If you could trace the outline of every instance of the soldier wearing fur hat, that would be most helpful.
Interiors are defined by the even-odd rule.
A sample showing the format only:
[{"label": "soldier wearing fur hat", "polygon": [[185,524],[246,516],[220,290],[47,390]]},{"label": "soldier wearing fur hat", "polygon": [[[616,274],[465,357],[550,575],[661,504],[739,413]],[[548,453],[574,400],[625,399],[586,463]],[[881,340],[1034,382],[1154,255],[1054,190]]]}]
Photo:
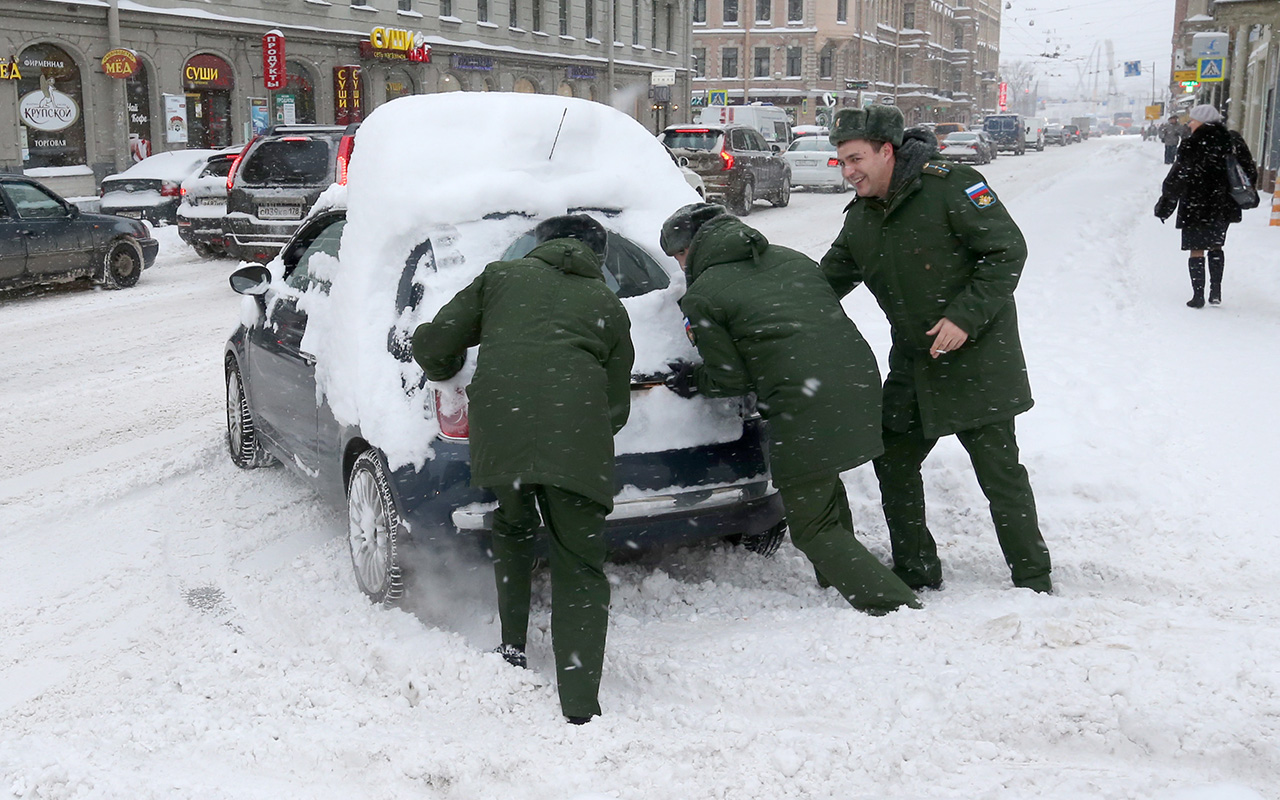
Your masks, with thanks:
[{"label": "soldier wearing fur hat", "polygon": [[754,391],[761,414],[769,423],[771,475],[782,496],[792,541],[812,561],[821,583],[835,587],[855,608],[879,614],[902,606],[920,607],[914,593],[857,541],[840,472],[862,464],[881,452],[879,425],[879,375],[874,356],[813,261],[799,252],[769,243],[762,234],[729,215],[719,206],[701,203],[681,208],[662,226],[661,247],[685,268],[689,287],[681,303],[703,364],[679,366],[667,385],[679,395],[738,396]]},{"label": "soldier wearing fur hat", "polygon": [[552,636],[561,709],[570,722],[580,724],[601,713],[598,699],[611,593],[603,568],[606,556],[605,519],[614,502],[614,437],[629,416],[630,374],[634,356],[626,310],[602,278],[601,264],[607,236],[600,224],[584,214],[550,218],[535,228],[536,247],[524,258],[492,263],[413,335],[413,355],[430,380],[446,381],[462,369],[467,348],[482,344],[469,388],[471,484],[490,488],[497,497],[492,543],[502,634],[501,656],[514,665],[524,667],[535,538],[540,512],[548,530],[552,594]]},{"label": "soldier wearing fur hat", "polygon": [[1013,419],[1032,405],[1013,297],[1027,254],[1022,234],[982,175],[972,168],[939,160],[934,135],[923,129],[904,130],[903,116],[894,106],[840,110],[830,136],[845,175],[858,194],[846,208],[844,225],[820,265],[838,297],[865,283],[887,316],[893,332],[888,375],[883,388],[883,433],[885,452],[874,461],[893,550],[894,572],[913,588],[940,587],[943,573],[934,540],[926,525],[921,465],[940,436],[955,434],[968,452],[982,490],[988,498],[997,536],[1015,585],[1043,592],[1051,591],[1050,557],[1038,526],[1036,508],[1026,469],[1020,464]]}]

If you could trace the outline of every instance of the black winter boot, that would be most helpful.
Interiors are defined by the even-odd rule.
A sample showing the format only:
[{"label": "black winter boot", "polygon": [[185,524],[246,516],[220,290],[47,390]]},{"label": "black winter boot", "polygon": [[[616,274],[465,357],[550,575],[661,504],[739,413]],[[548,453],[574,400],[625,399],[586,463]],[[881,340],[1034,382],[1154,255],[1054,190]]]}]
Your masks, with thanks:
[{"label": "black winter boot", "polygon": [[1219,305],[1221,301],[1221,286],[1225,264],[1225,257],[1222,250],[1212,250],[1207,255],[1209,279],[1209,287],[1208,302],[1212,305]]},{"label": "black winter boot", "polygon": [[1193,292],[1193,296],[1186,305],[1192,308],[1202,308],[1205,304],[1204,290],[1205,286],[1205,257],[1190,257],[1188,264]]}]

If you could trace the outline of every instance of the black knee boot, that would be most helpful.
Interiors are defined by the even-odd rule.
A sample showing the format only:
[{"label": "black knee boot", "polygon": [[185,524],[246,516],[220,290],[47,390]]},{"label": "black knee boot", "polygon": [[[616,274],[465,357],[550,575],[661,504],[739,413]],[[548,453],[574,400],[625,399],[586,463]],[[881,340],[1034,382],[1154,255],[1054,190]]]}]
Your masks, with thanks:
[{"label": "black knee boot", "polygon": [[1225,258],[1223,251],[1219,250],[1212,250],[1207,254],[1209,279],[1209,287],[1208,302],[1213,305],[1221,304],[1221,284],[1224,272]]},{"label": "black knee boot", "polygon": [[1193,297],[1187,302],[1187,306],[1193,308],[1202,308],[1205,304],[1204,290],[1205,286],[1205,257],[1190,257],[1188,263],[1193,293]]}]

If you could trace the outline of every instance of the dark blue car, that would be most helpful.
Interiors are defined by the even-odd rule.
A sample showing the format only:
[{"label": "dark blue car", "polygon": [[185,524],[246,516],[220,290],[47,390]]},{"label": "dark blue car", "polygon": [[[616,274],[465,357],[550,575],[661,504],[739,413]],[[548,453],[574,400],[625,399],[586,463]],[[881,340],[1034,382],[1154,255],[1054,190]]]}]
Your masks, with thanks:
[{"label": "dark blue car", "polygon": [[36,180],[16,175],[0,175],[0,290],[38,284],[88,278],[109,288],[127,288],[136,284],[144,268],[150,267],[158,253],[158,244],[144,223],[118,216],[84,213]]},{"label": "dark blue car", "polygon": [[[487,491],[470,487],[468,436],[465,402],[421,381],[407,381],[402,388],[428,416],[434,415],[440,433],[431,444],[434,456],[416,468],[410,464],[392,470],[385,455],[357,426],[340,424],[326,401],[318,404],[316,359],[302,348],[308,320],[298,297],[329,291],[322,271],[313,268],[337,258],[348,216],[339,207],[309,218],[284,248],[272,270],[259,265],[244,266],[231,277],[232,287],[257,303],[258,322],[236,328],[224,349],[229,454],[239,467],[252,468],[278,461],[313,483],[323,497],[348,509],[350,550],[359,587],[375,602],[392,602],[402,594],[401,567],[405,542],[469,537],[484,544],[496,502]],[[618,455],[616,472],[618,494],[607,528],[614,551],[629,551],[719,537],[735,537],[753,550],[771,554],[786,533],[780,500],[770,482],[763,449],[763,423],[746,398],[721,402],[737,437],[717,443]],[[535,219],[520,215],[494,215],[466,226],[428,233],[407,255],[393,293],[396,319],[410,319],[424,295],[424,280],[449,260],[459,238],[503,239],[501,257],[516,258],[531,249]],[[611,229],[605,268],[606,282],[625,300],[669,287],[669,276],[642,246]],[[412,325],[404,324],[386,330],[386,351],[401,361],[411,361],[407,342]],[[632,401],[648,392],[667,392],[657,375],[634,375]],[[610,228],[610,213],[595,209],[603,225]]]}]

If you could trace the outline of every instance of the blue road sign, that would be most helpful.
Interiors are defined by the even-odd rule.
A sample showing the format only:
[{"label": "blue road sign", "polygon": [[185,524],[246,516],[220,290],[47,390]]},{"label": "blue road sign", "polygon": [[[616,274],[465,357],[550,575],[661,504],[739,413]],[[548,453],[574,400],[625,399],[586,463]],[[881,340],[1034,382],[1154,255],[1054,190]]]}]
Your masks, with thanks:
[{"label": "blue road sign", "polygon": [[1202,58],[1197,60],[1197,80],[1201,82],[1220,82],[1224,80],[1224,58]]},{"label": "blue road sign", "polygon": [[707,101],[710,106],[727,106],[727,90],[712,90],[707,92]]},{"label": "blue road sign", "polygon": [[1124,63],[1124,76],[1126,77],[1141,76],[1141,61],[1129,61]]}]

